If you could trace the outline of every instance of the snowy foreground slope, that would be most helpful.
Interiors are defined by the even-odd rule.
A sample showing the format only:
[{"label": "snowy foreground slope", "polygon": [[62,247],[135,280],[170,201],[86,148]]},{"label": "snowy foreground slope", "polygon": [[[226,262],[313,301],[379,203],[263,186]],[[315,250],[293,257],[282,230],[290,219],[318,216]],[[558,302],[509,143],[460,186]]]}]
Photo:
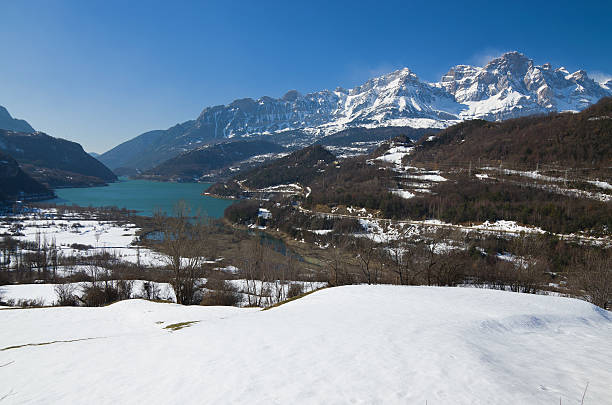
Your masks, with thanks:
[{"label": "snowy foreground slope", "polygon": [[[6,396],[3,403],[250,403],[396,403],[441,404],[555,404],[578,404],[588,381],[585,404],[607,404],[612,396],[612,314],[580,300],[475,289],[384,286],[349,286],[323,290],[268,311],[220,307],[189,307],[136,300],[125,301],[103,308],[59,308],[0,310],[0,398]],[[164,326],[184,321],[200,321],[174,332]],[[28,344],[85,339],[34,346]]]}]

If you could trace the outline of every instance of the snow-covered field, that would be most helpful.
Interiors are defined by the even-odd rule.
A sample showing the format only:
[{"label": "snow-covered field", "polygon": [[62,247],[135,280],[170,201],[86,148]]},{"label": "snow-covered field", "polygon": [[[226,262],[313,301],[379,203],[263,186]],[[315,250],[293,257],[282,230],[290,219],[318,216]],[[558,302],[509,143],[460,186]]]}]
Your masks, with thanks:
[{"label": "snow-covered field", "polygon": [[[607,404],[612,396],[612,314],[581,300],[476,289],[387,286],[348,286],[323,290],[268,311],[227,307],[189,307],[136,300],[125,301],[101,308],[59,308],[0,310],[0,396],[7,403],[94,403],[98,404],[237,403],[306,403],[531,404],[579,404],[588,383],[584,404]],[[180,322],[194,322],[181,329],[165,328]]]},{"label": "snow-covered field", "polygon": [[393,146],[381,156],[377,157],[376,160],[384,161],[395,164],[396,167],[402,167],[402,159],[406,156],[410,154],[414,151],[414,147],[406,146]]},{"label": "snow-covered field", "polygon": [[[122,261],[135,264],[139,263],[143,266],[162,266],[166,264],[163,255],[147,248],[138,247],[134,244],[138,227],[132,223],[120,224],[116,222],[93,219],[87,219],[83,214],[71,213],[58,217],[55,209],[46,209],[39,212],[18,216],[20,228],[14,237],[21,241],[35,242],[39,241],[48,245],[55,244],[63,256],[87,256],[107,252],[116,256]],[[0,234],[15,234],[14,223],[4,220],[0,225]],[[86,250],[73,249],[72,244],[78,244],[92,247]]]},{"label": "snow-covered field", "polygon": [[[0,296],[3,301],[17,304],[21,301],[30,301],[34,300],[38,302],[43,306],[51,306],[56,305],[58,298],[55,289],[58,284],[48,283],[38,283],[36,284],[16,284],[0,286]],[[236,288],[242,295],[242,301],[239,306],[246,306],[250,303],[246,292],[250,291],[258,293],[266,289],[274,293],[282,290],[282,296],[286,298],[290,284],[296,284],[300,285],[303,292],[308,292],[325,287],[328,283],[322,282],[290,281],[289,282],[250,280],[248,284],[246,279],[237,279],[235,280],[227,280],[227,283]],[[174,291],[169,283],[165,283],[148,281],[157,287],[159,292],[159,298],[165,300],[176,302],[176,297]],[[145,280],[128,280],[132,282],[131,298],[138,298],[142,296],[142,290]],[[85,282],[77,282],[75,283],[66,283],[73,286],[75,294],[81,296],[83,292],[84,287],[91,283]],[[276,302],[273,297],[269,299],[265,298],[261,300],[263,306],[274,304]],[[198,285],[205,285],[207,279],[203,278],[199,280]]]}]

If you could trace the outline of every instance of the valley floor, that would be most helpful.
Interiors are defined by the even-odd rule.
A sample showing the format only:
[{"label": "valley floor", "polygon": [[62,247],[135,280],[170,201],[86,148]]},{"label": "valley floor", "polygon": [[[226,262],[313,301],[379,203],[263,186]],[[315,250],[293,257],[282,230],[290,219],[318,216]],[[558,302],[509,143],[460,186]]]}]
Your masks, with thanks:
[{"label": "valley floor", "polygon": [[604,404],[612,398],[612,317],[609,312],[580,300],[478,289],[363,285],[329,288],[266,311],[251,308],[184,306],[130,299],[102,308],[76,308],[0,309],[0,397],[6,403],[135,403],[418,403],[443,404],[534,404],[579,403],[586,389],[584,404]]}]

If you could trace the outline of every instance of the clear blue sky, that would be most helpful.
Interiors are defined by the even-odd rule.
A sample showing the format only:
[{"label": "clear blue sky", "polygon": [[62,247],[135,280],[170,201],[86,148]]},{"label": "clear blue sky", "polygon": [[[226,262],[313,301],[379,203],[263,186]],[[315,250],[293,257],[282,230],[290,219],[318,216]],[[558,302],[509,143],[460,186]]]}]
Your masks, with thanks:
[{"label": "clear blue sky", "polygon": [[89,151],[102,152],[147,130],[164,129],[176,123],[195,118],[205,106],[227,103],[240,97],[280,96],[290,89],[306,92],[340,86],[351,87],[373,76],[406,66],[426,80],[435,81],[454,64],[475,64],[508,50],[520,50],[540,64],[547,62],[573,70],[581,68],[612,75],[612,1],[489,2],[431,1],[418,2],[402,1],[221,1],[217,2],[155,1],[36,0],[16,1],[0,0],[0,102],[16,117],[26,119],[36,129],[79,142]]}]

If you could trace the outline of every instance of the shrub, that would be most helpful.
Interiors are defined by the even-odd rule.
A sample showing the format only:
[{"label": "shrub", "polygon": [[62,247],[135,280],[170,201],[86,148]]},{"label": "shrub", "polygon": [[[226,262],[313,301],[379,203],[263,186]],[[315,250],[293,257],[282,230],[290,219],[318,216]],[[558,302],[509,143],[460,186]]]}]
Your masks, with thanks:
[{"label": "shrub", "polygon": [[204,287],[209,291],[205,292],[201,301],[201,305],[212,306],[238,306],[242,299],[241,294],[236,290],[238,289],[226,281],[218,279],[209,279]]},{"label": "shrub", "polygon": [[225,218],[234,223],[242,224],[245,223],[252,223],[256,221],[258,217],[259,211],[259,203],[254,201],[249,200],[245,200],[231,205],[225,209],[224,214]]},{"label": "shrub", "polygon": [[303,292],[303,288],[302,284],[294,283],[293,283],[289,285],[289,286],[287,294],[287,299],[288,299],[301,295]]},{"label": "shrub", "polygon": [[57,297],[56,305],[61,306],[78,306],[78,299],[75,293],[76,287],[72,284],[66,284],[59,284],[54,287],[54,290]]},{"label": "shrub", "polygon": [[159,300],[161,297],[161,290],[158,284],[153,282],[145,281],[142,285],[139,295],[139,297],[144,299],[151,300]]}]

